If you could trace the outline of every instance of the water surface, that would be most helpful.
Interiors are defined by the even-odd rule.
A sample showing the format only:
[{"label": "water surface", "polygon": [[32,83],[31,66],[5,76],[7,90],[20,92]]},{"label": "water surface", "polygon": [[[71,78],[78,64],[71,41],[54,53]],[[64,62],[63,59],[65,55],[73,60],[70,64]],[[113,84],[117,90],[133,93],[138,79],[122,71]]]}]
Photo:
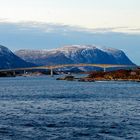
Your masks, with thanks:
[{"label": "water surface", "polygon": [[27,77],[5,78],[0,78],[0,140],[60,140],[64,140],[62,139],[71,140],[123,140],[127,139],[134,140],[140,140],[140,83],[132,82],[95,82],[91,83],[63,81],[56,81],[54,76],[54,78],[48,77]]}]

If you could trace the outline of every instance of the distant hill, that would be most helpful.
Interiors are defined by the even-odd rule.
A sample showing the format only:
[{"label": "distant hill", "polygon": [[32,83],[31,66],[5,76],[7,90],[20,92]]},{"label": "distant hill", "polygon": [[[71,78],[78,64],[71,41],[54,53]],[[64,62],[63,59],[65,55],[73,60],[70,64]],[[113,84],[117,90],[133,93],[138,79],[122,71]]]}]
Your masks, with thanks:
[{"label": "distant hill", "polygon": [[29,62],[25,62],[27,61],[21,59],[21,58],[17,56],[13,53],[7,48],[3,46],[0,45],[0,69],[16,68],[27,67],[35,66],[35,65]]},{"label": "distant hill", "polygon": [[19,50],[14,53],[26,61],[37,64],[38,65],[49,65],[64,64],[68,64],[85,63],[104,64],[120,64],[133,65],[133,62],[127,57],[123,51],[115,49],[109,48],[104,48],[91,45],[83,45],[85,46],[79,45],[74,45],[70,46],[66,46],[62,48],[55,49],[49,50]]}]

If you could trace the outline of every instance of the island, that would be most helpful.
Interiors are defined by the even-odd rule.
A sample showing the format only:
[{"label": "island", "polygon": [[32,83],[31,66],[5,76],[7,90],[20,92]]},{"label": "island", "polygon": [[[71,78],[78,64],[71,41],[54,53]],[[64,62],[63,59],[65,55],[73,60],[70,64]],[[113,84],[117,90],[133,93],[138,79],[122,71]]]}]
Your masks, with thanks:
[{"label": "island", "polygon": [[57,80],[61,80],[74,81],[87,82],[102,81],[129,81],[140,82],[140,68],[136,68],[138,69],[130,70],[122,70],[124,69],[120,70],[110,71],[106,72],[100,71],[87,72],[88,76],[80,78],[76,78],[73,76],[66,76],[61,78],[57,78]]}]

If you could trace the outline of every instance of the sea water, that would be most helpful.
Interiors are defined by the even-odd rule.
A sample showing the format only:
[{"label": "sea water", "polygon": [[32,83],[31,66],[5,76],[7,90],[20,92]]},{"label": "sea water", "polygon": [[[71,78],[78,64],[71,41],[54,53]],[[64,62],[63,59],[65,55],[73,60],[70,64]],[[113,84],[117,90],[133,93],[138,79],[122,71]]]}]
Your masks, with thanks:
[{"label": "sea water", "polygon": [[0,140],[68,140],[123,140],[127,139],[132,140],[140,140],[140,83],[134,82],[88,82],[66,81],[57,81],[55,77],[45,76],[43,77],[27,77],[5,78],[0,78]]}]

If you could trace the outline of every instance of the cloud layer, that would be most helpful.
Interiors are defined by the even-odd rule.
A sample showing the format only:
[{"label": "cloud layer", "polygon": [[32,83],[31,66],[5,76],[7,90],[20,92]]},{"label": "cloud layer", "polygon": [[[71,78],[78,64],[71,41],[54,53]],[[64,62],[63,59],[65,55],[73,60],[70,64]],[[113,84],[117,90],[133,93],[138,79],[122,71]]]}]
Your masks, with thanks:
[{"label": "cloud layer", "polygon": [[[126,52],[129,57],[134,61],[134,63],[140,64],[139,59],[140,61],[139,51],[140,53],[140,35],[139,33],[140,29],[130,29],[126,27],[109,28],[91,29],[77,27],[57,24],[50,24],[31,22],[14,23],[4,22],[0,22],[0,44],[8,47],[13,50],[24,49],[44,49],[57,48],[65,45],[78,44],[93,44],[98,45],[115,48],[121,49]],[[119,30],[123,30],[125,29],[126,29],[132,32],[128,33],[114,32]]]}]

